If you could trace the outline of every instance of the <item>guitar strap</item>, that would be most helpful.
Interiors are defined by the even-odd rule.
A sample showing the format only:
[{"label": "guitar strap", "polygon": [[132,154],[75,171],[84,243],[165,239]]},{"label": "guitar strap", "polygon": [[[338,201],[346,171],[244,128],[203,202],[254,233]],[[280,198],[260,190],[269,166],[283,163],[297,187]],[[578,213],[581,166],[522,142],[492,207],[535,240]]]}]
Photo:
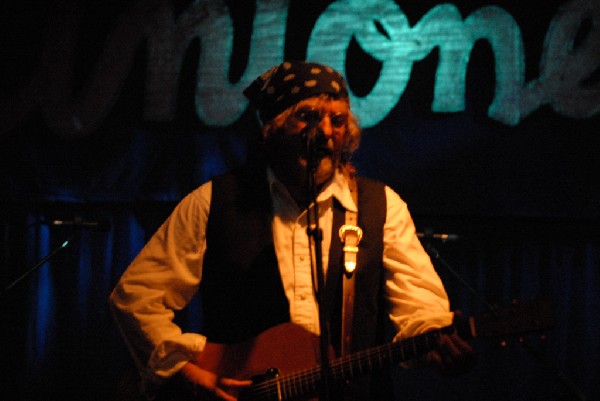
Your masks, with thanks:
[{"label": "guitar strap", "polygon": [[[343,248],[344,261],[343,288],[342,313],[341,320],[341,356],[351,353],[352,332],[354,305],[355,272],[357,260],[358,245],[362,237],[362,229],[358,227],[357,212],[346,210],[345,215],[345,224],[339,228],[339,236],[344,245]],[[355,203],[358,208],[358,202],[357,181],[355,175],[351,174],[346,174],[348,181],[351,194]]]}]

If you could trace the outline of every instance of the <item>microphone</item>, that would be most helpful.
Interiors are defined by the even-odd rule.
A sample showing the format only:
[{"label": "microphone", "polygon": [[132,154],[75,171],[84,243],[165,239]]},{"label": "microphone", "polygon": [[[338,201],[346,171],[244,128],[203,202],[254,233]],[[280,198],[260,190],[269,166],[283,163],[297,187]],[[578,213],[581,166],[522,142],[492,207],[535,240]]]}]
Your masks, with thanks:
[{"label": "microphone", "polygon": [[102,232],[106,232],[111,229],[111,225],[110,221],[106,219],[92,220],[88,220],[78,217],[68,220],[56,219],[46,222],[42,223],[51,226],[70,227],[78,229],[88,229],[97,230]]},{"label": "microphone", "polygon": [[430,229],[425,229],[424,232],[416,232],[417,237],[422,239],[429,240],[433,239],[437,240],[441,240],[443,242],[452,241],[456,241],[460,239],[460,236],[456,234],[435,233]]},{"label": "microphone", "polygon": [[319,126],[314,124],[308,124],[300,133],[303,140],[306,145],[306,156],[309,162],[310,168],[315,169],[318,165],[319,161],[330,154],[330,150],[328,146],[328,138]]},{"label": "microphone", "polygon": [[311,146],[318,146],[327,147],[327,138],[322,130],[318,125],[313,124],[309,124],[304,128],[303,128],[301,132],[301,136],[306,143]]}]

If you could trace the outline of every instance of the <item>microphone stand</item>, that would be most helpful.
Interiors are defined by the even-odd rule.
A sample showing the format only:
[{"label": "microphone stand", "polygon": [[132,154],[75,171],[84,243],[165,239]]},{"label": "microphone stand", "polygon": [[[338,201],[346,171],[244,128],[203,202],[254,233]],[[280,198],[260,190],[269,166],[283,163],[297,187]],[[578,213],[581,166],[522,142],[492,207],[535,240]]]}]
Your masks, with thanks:
[{"label": "microphone stand", "polygon": [[21,281],[38,269],[53,257],[64,249],[76,238],[80,236],[82,230],[77,230],[72,234],[63,242],[59,246],[54,249],[33,266],[3,289],[0,293],[0,297],[4,295]]},{"label": "microphone stand", "polygon": [[[329,364],[329,328],[326,316],[325,295],[325,283],[322,259],[322,232],[319,226],[319,210],[317,200],[317,190],[314,177],[319,161],[315,156],[314,147],[314,139],[310,132],[316,127],[308,127],[306,136],[307,178],[308,202],[309,207],[307,211],[307,234],[309,238],[309,245],[311,236],[314,241],[316,270],[317,276],[317,299],[319,307],[320,345],[321,378],[319,396],[319,401],[327,401],[329,398],[330,379]],[[313,204],[313,212],[314,222],[311,222],[310,204]]]},{"label": "microphone stand", "polygon": [[[522,345],[527,352],[535,359],[537,363],[541,365],[548,371],[556,376],[561,384],[568,390],[571,395],[567,400],[586,401],[587,397],[582,390],[577,387],[562,371],[555,369],[551,372],[550,362],[546,360],[539,352],[533,349],[523,338]],[[473,296],[479,300],[493,316],[497,316],[497,308],[492,305],[483,297],[466,281],[464,277],[442,258],[437,250],[431,243],[431,241],[425,241],[424,248],[430,256],[432,260],[437,261],[461,283]],[[425,238],[431,240],[431,236],[426,235]]]}]

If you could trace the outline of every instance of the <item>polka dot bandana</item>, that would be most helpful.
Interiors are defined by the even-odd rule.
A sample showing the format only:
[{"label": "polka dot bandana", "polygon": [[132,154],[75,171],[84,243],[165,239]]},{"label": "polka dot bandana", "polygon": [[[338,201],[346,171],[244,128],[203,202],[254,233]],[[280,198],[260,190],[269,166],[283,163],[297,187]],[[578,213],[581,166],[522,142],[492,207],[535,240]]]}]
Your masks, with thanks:
[{"label": "polka dot bandana", "polygon": [[306,61],[286,61],[274,67],[264,73],[250,84],[243,93],[249,100],[251,105],[256,108],[263,123],[267,122],[288,108],[302,100],[323,94],[328,94],[337,99],[348,99],[348,93],[345,80],[340,73],[325,65]]}]

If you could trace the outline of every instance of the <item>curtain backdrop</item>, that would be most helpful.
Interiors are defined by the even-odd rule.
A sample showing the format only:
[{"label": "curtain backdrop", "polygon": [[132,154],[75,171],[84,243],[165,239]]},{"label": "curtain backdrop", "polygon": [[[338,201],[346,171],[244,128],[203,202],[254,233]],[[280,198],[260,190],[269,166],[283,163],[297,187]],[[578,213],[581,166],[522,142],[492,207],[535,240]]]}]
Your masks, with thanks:
[{"label": "curtain backdrop", "polygon": [[[507,221],[472,219],[449,220],[416,218],[417,224],[460,235],[455,241],[426,241],[438,252],[434,262],[446,286],[454,309],[460,309],[467,315],[478,316],[488,311],[480,297],[490,304],[508,306],[514,301],[550,300],[555,324],[547,330],[524,337],[524,343],[516,336],[472,340],[480,358],[477,367],[465,376],[450,379],[428,369],[396,370],[398,400],[538,400],[572,400],[580,393],[594,400],[600,393],[596,379],[600,370],[600,348],[598,314],[600,303],[599,278],[600,241],[597,235],[597,225],[592,229],[585,223],[551,220]],[[11,399],[42,400],[67,398],[97,400],[115,399],[116,391],[130,364],[129,357],[108,313],[106,299],[122,271],[169,212],[171,204],[144,203],[118,205],[88,205],[80,211],[93,215],[102,215],[111,222],[111,231],[101,232],[83,229],[65,248],[60,247],[75,233],[69,228],[49,228],[39,223],[48,217],[48,211],[71,209],[72,205],[57,205],[31,213],[28,208],[19,208],[10,217],[14,225],[2,227],[13,241],[9,253],[17,251],[16,244],[26,252],[27,267],[32,266],[55,249],[61,249],[49,261],[2,296],[3,325],[2,336],[8,350],[4,358],[3,393],[11,395]],[[177,318],[186,328],[198,330],[201,326],[202,317],[196,302],[191,309]],[[21,255],[9,255],[9,273],[3,272],[4,282],[24,270]],[[474,289],[477,295],[473,295],[462,280]]]}]

